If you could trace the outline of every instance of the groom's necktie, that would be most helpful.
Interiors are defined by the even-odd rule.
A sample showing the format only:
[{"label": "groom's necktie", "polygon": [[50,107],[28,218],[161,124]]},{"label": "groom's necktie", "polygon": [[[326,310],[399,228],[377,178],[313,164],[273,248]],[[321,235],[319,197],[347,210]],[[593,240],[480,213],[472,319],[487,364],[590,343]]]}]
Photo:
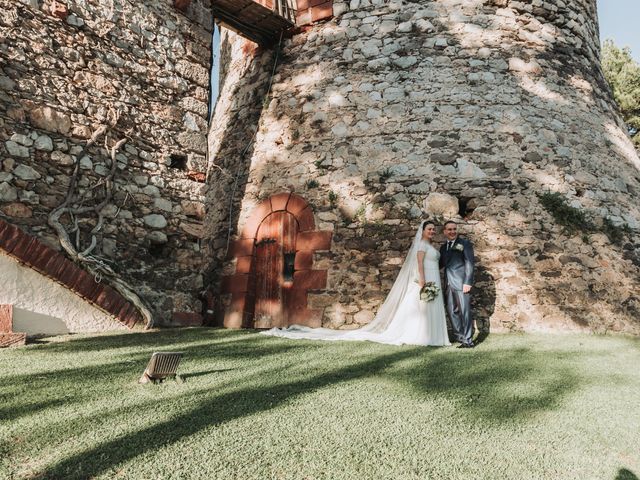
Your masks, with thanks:
[{"label": "groom's necktie", "polygon": [[450,251],[452,245],[452,241],[448,241],[447,244],[447,251]]}]

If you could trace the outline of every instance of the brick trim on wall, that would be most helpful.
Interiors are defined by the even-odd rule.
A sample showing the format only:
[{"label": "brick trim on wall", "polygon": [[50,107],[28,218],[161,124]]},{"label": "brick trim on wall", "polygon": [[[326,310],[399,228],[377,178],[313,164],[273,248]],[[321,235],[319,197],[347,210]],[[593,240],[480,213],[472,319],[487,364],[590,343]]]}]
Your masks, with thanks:
[{"label": "brick trim on wall", "polygon": [[231,303],[218,311],[218,323],[227,328],[252,328],[255,302],[255,242],[260,224],[272,213],[284,211],[293,215],[298,223],[298,232],[296,240],[296,254],[293,285],[290,302],[290,323],[316,327],[321,326],[323,310],[308,309],[308,290],[320,290],[327,287],[327,270],[313,270],[313,255],[315,251],[330,249],[332,232],[315,230],[315,223],[312,209],[302,197],[289,192],[285,192],[274,195],[263,201],[254,208],[243,229],[238,240],[231,243],[228,256],[228,260],[236,259],[236,270],[234,274],[223,277],[221,291],[223,295],[231,295]]},{"label": "brick trim on wall", "polygon": [[131,328],[138,323],[143,323],[143,318],[138,309],[113,288],[103,283],[96,283],[94,277],[68,259],[61,253],[54,250],[21,229],[0,219],[0,250],[15,258],[21,263],[47,277],[61,284],[98,308],[112,315],[127,327]]},{"label": "brick trim on wall", "polygon": [[322,20],[326,20],[333,17],[333,0],[297,0],[296,25],[301,26],[308,25]]}]

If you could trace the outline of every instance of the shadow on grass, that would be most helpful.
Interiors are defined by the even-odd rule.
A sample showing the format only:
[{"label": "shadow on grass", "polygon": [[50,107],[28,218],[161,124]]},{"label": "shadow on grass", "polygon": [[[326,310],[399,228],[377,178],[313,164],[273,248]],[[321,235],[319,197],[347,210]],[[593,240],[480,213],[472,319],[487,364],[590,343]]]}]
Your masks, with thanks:
[{"label": "shadow on grass", "polygon": [[525,418],[538,412],[553,410],[560,407],[561,401],[570,393],[576,390],[585,380],[561,363],[546,362],[546,353],[533,351],[524,347],[513,350],[488,352],[475,351],[473,355],[456,357],[442,356],[414,360],[410,368],[404,368],[392,375],[404,383],[418,395],[432,394],[445,394],[449,397],[458,400],[469,416],[471,421],[482,420],[497,422],[515,418]]},{"label": "shadow on grass", "polygon": [[223,424],[232,420],[272,409],[296,397],[313,392],[327,386],[375,374],[385,368],[391,363],[409,358],[417,353],[415,348],[331,371],[303,380],[240,389],[232,392],[210,397],[203,401],[196,407],[175,418],[107,442],[73,456],[47,469],[34,478],[56,479],[61,478],[85,478],[94,476],[104,472],[114,466],[163,445],[171,444],[206,428]]},{"label": "shadow on grass", "polygon": [[614,480],[640,480],[634,473],[629,470],[622,468],[624,469],[620,469],[617,475]]},{"label": "shadow on grass", "polygon": [[[409,393],[425,397],[444,394],[464,405],[463,414],[468,415],[470,422],[484,421],[501,422],[557,408],[564,397],[577,387],[579,378],[565,368],[548,366],[541,354],[523,348],[516,351],[494,352],[471,351],[467,354],[419,347],[379,348],[393,353],[379,353],[378,347],[369,345],[357,355],[349,356],[340,368],[331,368],[327,361],[327,350],[343,351],[340,345],[328,347],[317,342],[294,342],[260,338],[256,335],[236,344],[237,352],[226,352],[234,356],[243,352],[247,359],[258,361],[264,367],[262,352],[278,352],[287,354],[298,346],[314,356],[303,367],[295,361],[283,369],[282,358],[264,371],[257,372],[234,384],[234,390],[221,393],[216,384],[196,392],[184,392],[197,402],[193,407],[167,420],[96,445],[43,470],[33,478],[90,478],[157,448],[178,442],[207,428],[219,426],[236,419],[269,411],[297,398],[331,386],[372,377],[384,377],[408,386]],[[199,346],[207,355],[224,354],[223,343],[212,343],[210,350]],[[195,372],[193,376],[208,374],[218,370]],[[118,363],[118,375],[122,374],[123,365]],[[76,375],[87,370],[77,368]],[[259,349],[253,342],[263,345]]]},{"label": "shadow on grass", "polygon": [[[228,330],[217,328],[189,328],[185,329],[161,330],[145,332],[73,338],[63,342],[53,342],[33,347],[43,352],[66,354],[109,351],[111,359],[119,361],[125,358],[129,361],[148,360],[152,352],[159,351],[178,351],[185,352],[185,359],[204,358],[215,358],[226,359],[264,356],[322,347],[318,344],[311,345],[292,342],[285,344],[267,344],[251,330]],[[56,374],[47,370],[42,375]]]},{"label": "shadow on grass", "polygon": [[481,331],[474,339],[474,343],[476,346],[479,345],[485,341],[488,337],[490,333],[489,331]]},{"label": "shadow on grass", "polygon": [[[114,387],[135,383],[144,370],[152,353],[157,350],[179,350],[184,352],[184,358],[179,371],[185,379],[194,378],[233,369],[229,368],[215,368],[217,364],[230,360],[260,358],[321,348],[319,344],[311,345],[293,342],[279,344],[272,342],[265,342],[263,338],[246,331],[225,331],[207,328],[182,330],[178,332],[170,331],[147,332],[85,337],[39,345],[27,353],[37,352],[49,355],[71,355],[89,352],[108,352],[109,356],[99,364],[58,369],[52,369],[43,358],[43,370],[16,375],[0,374],[2,385],[0,389],[0,420],[16,420],[22,417],[34,415],[43,410],[85,402],[90,398],[112,394]],[[189,365],[194,363],[202,365],[204,359],[211,368],[205,371],[189,372]],[[24,399],[25,395],[48,400],[39,402],[29,402]],[[63,365],[78,365],[75,357]],[[68,385],[63,390],[60,385]]]},{"label": "shadow on grass", "polygon": [[88,336],[71,336],[65,341],[55,341],[45,338],[40,338],[34,343],[36,348],[46,347],[49,352],[73,352],[78,351],[87,352],[92,351],[111,350],[115,348],[157,348],[168,347],[173,348],[177,345],[194,342],[206,341],[209,346],[247,338],[252,333],[245,330],[224,330],[216,328],[173,328],[171,329],[161,329],[146,331]]},{"label": "shadow on grass", "polygon": [[219,369],[215,369],[197,372],[190,373],[182,375],[181,375],[184,380],[188,380],[188,379],[197,377],[206,376],[211,374],[224,372],[229,371],[235,369],[227,368],[223,368]]},{"label": "shadow on grass", "polygon": [[33,415],[40,411],[61,406],[67,404],[67,399],[56,398],[50,399],[40,402],[30,402],[17,405],[11,402],[11,395],[1,395],[0,400],[2,406],[0,409],[0,421],[14,421],[25,416]]}]

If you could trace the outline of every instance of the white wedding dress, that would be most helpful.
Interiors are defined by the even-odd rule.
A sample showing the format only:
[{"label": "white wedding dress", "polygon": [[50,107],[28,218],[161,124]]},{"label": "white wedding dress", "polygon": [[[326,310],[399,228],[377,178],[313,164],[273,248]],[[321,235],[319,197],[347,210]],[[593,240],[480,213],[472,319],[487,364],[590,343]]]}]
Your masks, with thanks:
[{"label": "white wedding dress", "polygon": [[[439,251],[427,242],[421,240],[422,230],[420,226],[402,267],[387,297],[371,323],[357,330],[336,330],[324,328],[313,328],[295,325],[285,328],[274,328],[260,333],[268,335],[298,339],[335,340],[358,341],[366,340],[379,343],[398,345],[407,344],[414,345],[449,346],[444,303],[439,270]],[[436,298],[430,302],[420,301],[419,296],[420,289],[416,280],[418,276],[417,251],[425,251],[424,262],[425,281],[434,282],[441,288]]]}]

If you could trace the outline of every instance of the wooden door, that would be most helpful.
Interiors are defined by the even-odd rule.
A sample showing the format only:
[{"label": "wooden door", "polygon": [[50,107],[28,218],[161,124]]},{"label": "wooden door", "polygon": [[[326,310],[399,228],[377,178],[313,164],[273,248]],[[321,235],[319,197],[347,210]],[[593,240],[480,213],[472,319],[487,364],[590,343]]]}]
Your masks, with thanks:
[{"label": "wooden door", "polygon": [[255,261],[256,275],[256,288],[254,318],[254,328],[267,328],[288,326],[289,316],[288,300],[293,283],[293,265],[295,254],[295,245],[298,226],[297,221],[291,213],[284,211],[278,211],[266,217],[259,227],[256,239],[256,257]]}]

